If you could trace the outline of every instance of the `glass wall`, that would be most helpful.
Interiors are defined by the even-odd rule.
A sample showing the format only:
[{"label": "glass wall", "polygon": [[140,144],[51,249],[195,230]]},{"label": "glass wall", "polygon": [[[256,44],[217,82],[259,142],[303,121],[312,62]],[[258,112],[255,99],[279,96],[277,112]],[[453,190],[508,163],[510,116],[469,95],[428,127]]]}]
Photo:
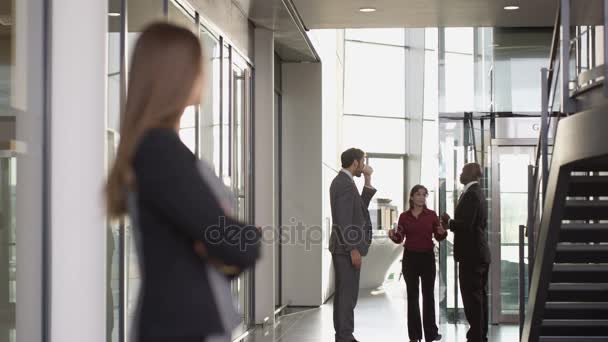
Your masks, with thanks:
[{"label": "glass wall", "polygon": [[[0,155],[0,341],[15,341],[16,337],[16,265],[16,239],[15,212],[16,162],[14,154],[8,151]],[[3,26],[0,30],[0,108],[3,116],[8,115],[8,122],[2,122],[2,134],[0,135],[3,145],[15,139],[15,125],[16,117],[15,104],[18,78],[23,75],[15,75],[16,68],[19,61],[15,60],[16,44],[24,44],[15,40],[20,38],[24,41],[25,37],[18,37],[21,32],[16,32],[15,26]],[[13,19],[16,9],[12,1],[1,1],[0,6],[5,13],[10,13]],[[5,132],[8,127],[9,131]]]},{"label": "glass wall", "polygon": [[495,108],[497,112],[506,112],[540,114],[541,110],[541,91],[540,72],[541,68],[549,68],[550,45],[552,40],[553,28],[539,29],[494,28],[495,62]]},{"label": "glass wall", "polygon": [[[223,37],[204,26],[194,8],[184,1],[158,0],[109,0],[108,65],[108,108],[106,124],[107,152],[107,166],[111,165],[119,139],[120,114],[126,98],[126,82],[131,53],[142,30],[153,21],[165,20],[190,29],[199,37],[203,48],[205,80],[201,105],[188,107],[182,116],[179,134],[182,141],[195,155],[209,163],[235,194],[237,199],[235,204],[239,219],[251,221],[251,155],[251,103],[252,79],[251,65],[228,44],[224,43]],[[108,299],[107,340],[125,342],[132,338],[131,327],[133,323],[141,281],[141,275],[130,222],[125,218],[119,222],[108,223]],[[233,282],[233,294],[243,315],[244,323],[234,334],[243,333],[251,324],[251,305],[252,273],[245,273]],[[124,7],[128,10],[128,18],[122,15]]]},{"label": "glass wall", "polygon": [[[368,161],[377,171],[374,182],[378,183],[376,200],[370,207],[372,211],[389,204],[397,214],[404,210],[404,189],[406,185],[406,171],[403,163],[409,152],[409,139],[410,119],[406,113],[406,63],[408,59],[408,49],[405,29],[347,29],[345,33],[344,110],[342,121],[342,150],[352,147],[363,149],[370,157]],[[359,187],[363,186],[363,179],[355,179]],[[388,229],[396,222],[389,222],[386,227],[377,227]],[[389,167],[394,164],[399,168]],[[382,204],[376,203],[379,198]]]},{"label": "glass wall", "polygon": [[[46,199],[42,195],[45,184],[43,180],[44,164],[43,134],[46,116],[44,111],[45,91],[43,80],[46,64],[42,26],[37,20],[43,21],[44,13],[37,2],[27,4],[22,1],[8,0],[0,0],[0,94],[0,341],[14,342],[20,332],[16,331],[17,310],[24,312],[31,312],[31,307],[21,308],[18,298],[18,278],[30,277],[29,273],[34,270],[37,276],[44,273],[38,257],[45,241],[43,209]],[[40,236],[41,244],[31,245],[26,241],[30,235]],[[32,326],[37,327],[41,326],[40,315],[29,317]],[[29,290],[29,286],[23,286],[21,296]],[[46,281],[42,277],[28,280],[31,281]],[[35,266],[22,267],[27,263],[35,262]],[[37,19],[31,15],[36,13],[42,13]],[[22,256],[34,253],[32,257],[26,258]],[[18,277],[17,273],[18,268],[23,270]],[[22,339],[29,334],[23,331]],[[39,303],[30,301],[30,305]],[[24,240],[19,240],[24,235]],[[33,242],[29,237],[29,243]]]}]

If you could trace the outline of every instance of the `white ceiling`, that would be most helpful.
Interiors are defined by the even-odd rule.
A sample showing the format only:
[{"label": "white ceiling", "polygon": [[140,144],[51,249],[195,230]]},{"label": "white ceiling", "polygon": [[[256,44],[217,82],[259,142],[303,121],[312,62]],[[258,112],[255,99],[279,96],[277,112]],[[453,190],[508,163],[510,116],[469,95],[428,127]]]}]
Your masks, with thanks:
[{"label": "white ceiling", "polygon": [[[550,27],[554,26],[557,8],[559,1],[555,0],[292,0],[308,29],[335,28],[370,28],[393,27],[469,27],[473,26],[492,27]],[[602,7],[602,0],[573,0],[572,3],[579,7],[576,12],[587,14],[583,18],[601,12]],[[358,10],[363,7],[375,7],[378,11],[371,13],[362,13]],[[518,4],[521,9],[514,11],[504,11],[504,6]],[[588,9],[599,5],[599,11]]]}]

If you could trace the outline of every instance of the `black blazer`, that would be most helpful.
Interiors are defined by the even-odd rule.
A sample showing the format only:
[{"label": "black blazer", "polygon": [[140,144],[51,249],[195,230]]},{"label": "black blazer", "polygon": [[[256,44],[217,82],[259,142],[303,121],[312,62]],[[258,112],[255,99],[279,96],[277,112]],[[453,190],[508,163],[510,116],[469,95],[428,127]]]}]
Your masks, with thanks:
[{"label": "black blazer", "polygon": [[459,201],[454,214],[454,219],[450,221],[449,229],[453,231],[454,235],[454,256],[456,261],[470,263],[489,264],[491,261],[486,232],[487,228],[487,209],[485,197],[479,184],[474,184],[464,193]]},{"label": "black blazer", "polygon": [[243,269],[252,267],[259,255],[259,242],[261,235],[256,228],[229,218],[220,219],[223,213],[209,188],[200,175],[196,158],[180,140],[176,132],[170,129],[151,129],[142,138],[134,154],[133,165],[136,182],[137,206],[137,225],[140,244],[139,248],[143,279],[141,287],[137,327],[138,340],[181,337],[205,337],[223,332],[215,300],[212,295],[205,268],[208,264],[194,252],[193,244],[195,240],[202,240],[207,248],[209,256]]}]

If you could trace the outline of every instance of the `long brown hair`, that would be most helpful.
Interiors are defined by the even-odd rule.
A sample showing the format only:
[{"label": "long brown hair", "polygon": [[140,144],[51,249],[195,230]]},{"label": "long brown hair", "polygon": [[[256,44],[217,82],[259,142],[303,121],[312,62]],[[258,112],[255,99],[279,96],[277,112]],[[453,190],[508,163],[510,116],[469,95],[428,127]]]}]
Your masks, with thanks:
[{"label": "long brown hair", "polygon": [[183,112],[188,105],[194,88],[202,73],[203,53],[198,39],[190,30],[166,23],[156,23],[147,27],[142,33],[137,42],[133,53],[131,68],[129,74],[128,95],[124,112],[121,119],[120,138],[117,154],[106,185],[107,212],[110,217],[116,218],[126,213],[127,209],[126,200],[127,190],[135,190],[135,179],[132,169],[132,159],[140,139],[151,128],[175,128]]},{"label": "long brown hair", "polygon": [[428,194],[428,190],[425,186],[418,184],[413,187],[410,192],[410,196],[409,201],[410,209],[413,209],[415,206],[414,202],[412,199],[413,196],[420,190],[424,190],[427,196]]}]

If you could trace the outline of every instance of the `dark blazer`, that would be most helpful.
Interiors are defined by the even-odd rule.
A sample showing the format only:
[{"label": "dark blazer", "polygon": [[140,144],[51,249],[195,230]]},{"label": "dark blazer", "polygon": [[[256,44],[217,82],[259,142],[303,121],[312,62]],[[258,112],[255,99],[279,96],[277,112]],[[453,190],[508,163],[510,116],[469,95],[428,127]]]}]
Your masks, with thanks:
[{"label": "dark blazer", "polygon": [[139,255],[142,266],[143,281],[141,285],[137,327],[138,340],[180,337],[204,337],[223,333],[216,302],[212,295],[205,267],[213,267],[195,253],[193,246],[195,240],[203,241],[211,257],[243,269],[252,267],[259,255],[260,232],[254,227],[223,216],[223,212],[199,172],[196,158],[180,140],[176,132],[170,129],[151,129],[141,139],[134,156],[133,165],[136,182],[137,232],[139,239]]},{"label": "dark blazer", "polygon": [[330,252],[336,254],[349,254],[352,249],[358,249],[362,256],[366,255],[371,244],[372,236],[372,227],[368,207],[372,198],[376,192],[376,189],[365,187],[360,195],[354,181],[341,170],[331,183],[330,190],[330,201],[332,216],[332,230],[330,238],[329,247]]},{"label": "dark blazer", "polygon": [[484,264],[489,264],[491,261],[486,232],[487,228],[487,209],[485,197],[479,184],[474,184],[463,194],[458,203],[454,215],[454,219],[450,221],[449,229],[453,231],[454,235],[454,252],[455,260],[461,262]]}]

